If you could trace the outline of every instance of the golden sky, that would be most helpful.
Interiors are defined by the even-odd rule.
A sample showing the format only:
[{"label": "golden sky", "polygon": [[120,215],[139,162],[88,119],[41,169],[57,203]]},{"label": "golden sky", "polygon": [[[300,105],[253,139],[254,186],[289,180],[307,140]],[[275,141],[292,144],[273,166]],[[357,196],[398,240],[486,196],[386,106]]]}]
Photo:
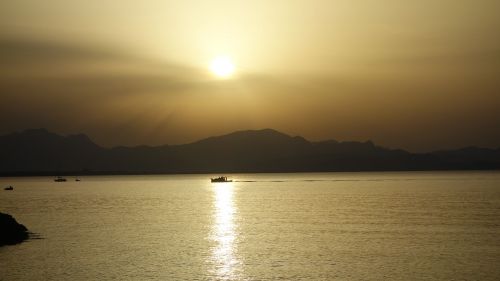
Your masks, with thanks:
[{"label": "golden sky", "polygon": [[[149,144],[154,145],[184,143],[237,130],[271,128],[293,135],[300,135],[310,140],[371,140],[383,146],[419,151],[474,145],[492,147],[500,147],[500,38],[497,33],[500,29],[500,1],[478,0],[402,1],[398,0],[234,1],[132,1],[2,0],[0,15],[0,133],[43,127],[59,133],[86,133],[96,142],[104,146]],[[236,72],[225,80],[208,71],[211,61],[220,55],[231,57]]]}]

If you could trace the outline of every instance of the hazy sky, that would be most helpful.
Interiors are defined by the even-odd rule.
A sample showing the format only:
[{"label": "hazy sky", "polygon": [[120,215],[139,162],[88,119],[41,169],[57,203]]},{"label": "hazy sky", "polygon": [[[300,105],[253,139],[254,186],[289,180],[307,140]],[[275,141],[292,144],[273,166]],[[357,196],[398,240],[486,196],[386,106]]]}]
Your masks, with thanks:
[{"label": "hazy sky", "polygon": [[[86,133],[100,145],[175,144],[244,129],[273,128],[292,135],[301,135],[310,140],[371,140],[383,146],[421,151],[472,145],[491,147],[500,147],[500,16],[500,0],[429,0],[411,1],[392,0],[214,1],[94,0],[80,1],[58,0],[3,0],[0,7],[0,133],[43,127],[59,133]],[[220,79],[208,71],[211,60],[220,55],[230,56],[237,70],[229,79]]]}]

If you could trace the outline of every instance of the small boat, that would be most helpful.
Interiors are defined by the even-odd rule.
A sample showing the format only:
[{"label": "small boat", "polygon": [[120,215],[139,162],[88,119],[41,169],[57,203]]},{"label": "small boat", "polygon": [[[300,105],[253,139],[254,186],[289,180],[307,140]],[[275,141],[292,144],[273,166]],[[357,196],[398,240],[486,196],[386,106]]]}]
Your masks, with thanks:
[{"label": "small boat", "polygon": [[13,190],[14,189],[13,186],[7,186],[9,187],[5,187],[4,190],[9,191]]},{"label": "small boat", "polygon": [[80,182],[78,181],[82,181],[78,178],[75,178],[75,181]]},{"label": "small boat", "polygon": [[211,178],[211,182],[213,183],[214,182],[232,182],[232,180],[228,180],[227,177],[223,176],[222,176],[215,178]]},{"label": "small boat", "polygon": [[60,176],[57,177],[53,180],[56,182],[65,182],[68,180]]}]

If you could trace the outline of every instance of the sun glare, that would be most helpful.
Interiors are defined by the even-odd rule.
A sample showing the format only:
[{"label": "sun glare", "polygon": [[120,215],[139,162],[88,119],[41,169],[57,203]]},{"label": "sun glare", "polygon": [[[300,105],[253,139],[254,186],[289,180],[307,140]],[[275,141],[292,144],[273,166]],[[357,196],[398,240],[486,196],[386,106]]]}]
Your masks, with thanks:
[{"label": "sun glare", "polygon": [[216,58],[212,60],[210,67],[211,72],[217,76],[222,78],[226,78],[230,76],[234,73],[235,68],[233,63],[231,59],[228,57],[222,56],[220,57],[216,57]]}]

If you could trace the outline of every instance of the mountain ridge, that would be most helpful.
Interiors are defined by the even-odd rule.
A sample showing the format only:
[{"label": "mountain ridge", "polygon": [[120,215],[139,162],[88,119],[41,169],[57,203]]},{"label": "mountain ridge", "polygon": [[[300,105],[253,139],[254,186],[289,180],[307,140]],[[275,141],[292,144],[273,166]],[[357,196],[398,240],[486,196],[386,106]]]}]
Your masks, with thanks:
[{"label": "mountain ridge", "polygon": [[236,172],[316,172],[339,171],[394,171],[417,170],[473,170],[500,169],[500,149],[479,148],[471,146],[453,150],[443,150],[426,153],[413,153],[400,149],[392,149],[379,146],[370,141],[361,142],[328,140],[316,142],[311,142],[300,136],[291,136],[272,129],[250,130],[238,131],[227,134],[205,138],[191,143],[176,145],[146,146],[145,145],[132,147],[118,146],[111,148],[102,147],[96,144],[85,134],[77,134],[64,136],[52,133],[45,129],[31,129],[21,132],[17,132],[0,136],[0,174],[7,175],[65,173],[84,174],[115,174],[223,173]]}]

